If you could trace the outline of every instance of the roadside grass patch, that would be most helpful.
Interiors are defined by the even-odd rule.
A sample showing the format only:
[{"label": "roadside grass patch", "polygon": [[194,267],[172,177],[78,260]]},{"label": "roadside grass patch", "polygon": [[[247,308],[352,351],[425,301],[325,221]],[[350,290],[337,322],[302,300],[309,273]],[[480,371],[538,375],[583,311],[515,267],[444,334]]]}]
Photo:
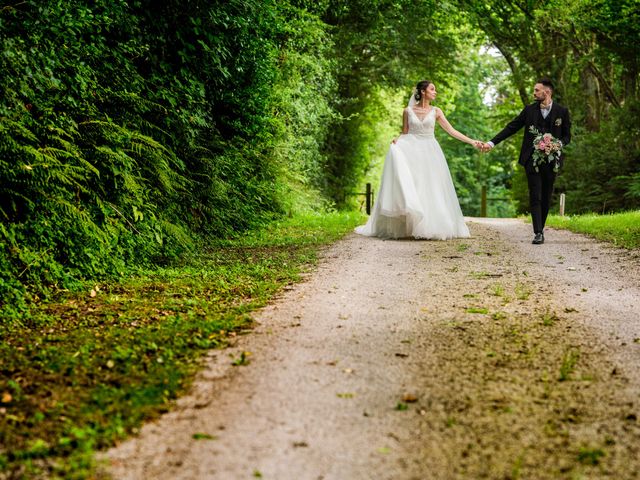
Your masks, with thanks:
[{"label": "roadside grass patch", "polygon": [[456,248],[458,252],[463,252],[467,250],[471,247],[471,245],[464,243],[459,243]]},{"label": "roadside grass patch", "polygon": [[500,297],[504,297],[505,293],[505,290],[503,285],[499,283],[496,283],[491,287],[490,294],[494,296]]},{"label": "roadside grass patch", "polygon": [[640,248],[640,210],[626,212],[601,215],[593,213],[581,215],[562,216],[554,215],[549,216],[547,220],[547,225],[557,228],[562,228],[570,230],[574,232],[587,234],[597,239],[613,243],[615,245],[629,249],[633,249]]},{"label": "roadside grass patch", "polygon": [[497,311],[492,314],[492,319],[496,321],[500,321],[504,320],[508,318],[508,316],[505,312],[499,311]]},{"label": "roadside grass patch", "polygon": [[244,351],[240,353],[240,354],[237,358],[232,361],[232,365],[235,366],[244,366],[250,364],[250,362],[249,358],[251,354],[251,352],[246,352]]},{"label": "roadside grass patch", "polygon": [[486,314],[488,313],[488,309],[483,307],[470,307],[466,309],[466,313],[477,314]]},{"label": "roadside grass patch", "polygon": [[515,289],[515,294],[517,299],[523,301],[527,300],[531,294],[532,293],[532,289],[529,285],[521,283],[517,283]]},{"label": "roadside grass patch", "polygon": [[[188,387],[198,367],[198,359],[207,349],[223,348],[231,337],[247,331],[253,326],[249,313],[265,304],[283,286],[294,282],[316,261],[319,249],[350,231],[363,217],[355,212],[300,216],[273,223],[264,229],[239,235],[235,238],[216,241],[197,256],[182,259],[174,264],[130,273],[115,283],[87,283],[85,293],[65,294],[37,306],[21,324],[0,323],[0,412],[0,467],[11,478],[39,478],[47,476],[62,478],[82,478],[91,476],[94,450],[108,447],[137,429],[142,423],[168,410],[173,400]],[[242,366],[248,361],[246,353],[239,358]]]},{"label": "roadside grass patch", "polygon": [[541,321],[542,325],[547,326],[551,326],[555,324],[559,319],[557,315],[553,312],[551,312],[548,310],[543,313],[540,316]]},{"label": "roadside grass patch", "polygon": [[574,349],[570,349],[565,352],[562,360],[559,377],[559,381],[565,381],[569,380],[574,370],[579,358],[580,354],[578,350]]},{"label": "roadside grass patch", "polygon": [[600,458],[605,457],[605,452],[599,448],[595,448],[581,447],[578,453],[578,460],[581,464],[595,466],[600,463]]},{"label": "roadside grass patch", "polygon": [[481,279],[485,278],[489,276],[489,273],[484,271],[473,271],[469,274],[472,278],[477,279]]}]

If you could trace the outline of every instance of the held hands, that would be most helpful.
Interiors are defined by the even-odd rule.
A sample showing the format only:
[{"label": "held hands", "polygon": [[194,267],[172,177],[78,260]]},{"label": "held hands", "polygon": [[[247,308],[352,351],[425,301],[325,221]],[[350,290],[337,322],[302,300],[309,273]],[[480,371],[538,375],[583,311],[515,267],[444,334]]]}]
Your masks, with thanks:
[{"label": "held hands", "polygon": [[473,146],[481,151],[481,152],[486,153],[492,149],[494,147],[488,143],[476,140],[473,141]]}]

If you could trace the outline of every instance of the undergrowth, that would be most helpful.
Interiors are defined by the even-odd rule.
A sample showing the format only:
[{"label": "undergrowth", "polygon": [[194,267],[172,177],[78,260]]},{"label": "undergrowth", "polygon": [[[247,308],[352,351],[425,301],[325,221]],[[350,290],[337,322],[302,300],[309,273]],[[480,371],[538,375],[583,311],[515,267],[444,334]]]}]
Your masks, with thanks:
[{"label": "undergrowth", "polygon": [[250,312],[265,304],[278,289],[297,280],[302,272],[315,262],[320,247],[340,237],[362,219],[359,213],[336,214],[308,215],[273,223],[266,228],[212,244],[207,250],[165,267],[143,270],[114,283],[86,284],[82,293],[67,293],[36,306],[26,321],[0,324],[0,478],[87,478],[94,467],[93,453],[122,439],[146,421],[167,410],[175,398],[186,389],[197,367],[199,356],[208,349],[224,347],[229,337],[251,328]]}]

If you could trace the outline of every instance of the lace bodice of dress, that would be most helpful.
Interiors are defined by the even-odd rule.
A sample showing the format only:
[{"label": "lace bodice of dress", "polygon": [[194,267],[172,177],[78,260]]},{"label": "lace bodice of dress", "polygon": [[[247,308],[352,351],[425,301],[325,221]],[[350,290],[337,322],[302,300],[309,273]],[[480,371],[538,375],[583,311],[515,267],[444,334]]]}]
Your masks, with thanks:
[{"label": "lace bodice of dress", "polygon": [[408,107],[408,134],[414,134],[423,136],[434,137],[434,133],[436,118],[436,108],[432,107],[425,117],[421,120],[412,108]]}]

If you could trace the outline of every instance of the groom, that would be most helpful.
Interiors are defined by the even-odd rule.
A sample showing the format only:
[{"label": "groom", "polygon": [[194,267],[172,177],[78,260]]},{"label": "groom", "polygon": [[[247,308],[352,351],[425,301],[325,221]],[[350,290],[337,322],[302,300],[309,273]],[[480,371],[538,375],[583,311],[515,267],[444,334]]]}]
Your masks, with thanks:
[{"label": "groom", "polygon": [[[484,144],[482,151],[489,151],[496,145],[517,132],[523,127],[525,128],[519,159],[519,163],[525,168],[528,182],[530,207],[534,234],[533,244],[544,244],[544,236],[543,231],[550,205],[556,173],[554,171],[555,161],[547,162],[539,165],[539,171],[534,170],[532,158],[534,134],[530,132],[530,126],[535,127],[540,133],[550,133],[561,142],[563,147],[569,144],[571,137],[569,112],[567,108],[553,102],[552,98],[554,87],[550,79],[542,78],[534,85],[534,94],[535,102],[525,107],[518,116],[490,141]],[[559,160],[561,166],[563,159],[561,154]]]}]

